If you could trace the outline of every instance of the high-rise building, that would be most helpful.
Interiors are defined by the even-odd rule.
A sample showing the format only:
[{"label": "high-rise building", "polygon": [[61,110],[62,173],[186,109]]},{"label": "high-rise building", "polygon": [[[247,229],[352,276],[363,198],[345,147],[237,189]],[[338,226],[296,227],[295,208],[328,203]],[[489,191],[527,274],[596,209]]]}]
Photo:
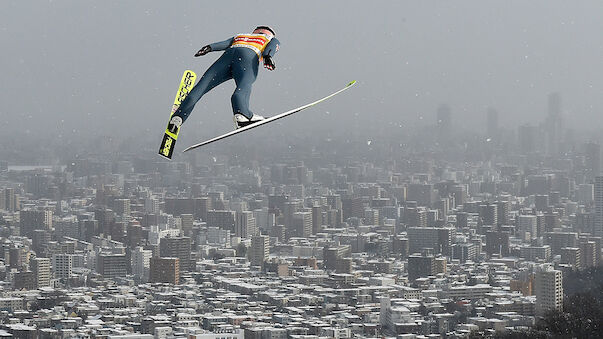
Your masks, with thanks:
[{"label": "high-rise building", "polygon": [[363,221],[365,225],[379,225],[379,220],[380,218],[378,209],[367,208],[364,211]]},{"label": "high-rise building", "polygon": [[250,238],[257,233],[256,221],[253,215],[253,212],[249,211],[243,211],[239,212],[236,212],[235,236],[243,238]]},{"label": "high-rise building", "polygon": [[180,269],[179,265],[180,261],[179,258],[171,257],[155,257],[150,259],[150,282],[159,283],[163,283],[178,284],[180,279]]},{"label": "high-rise building", "polygon": [[580,248],[565,247],[561,249],[561,263],[571,265],[574,270],[578,270],[582,269],[582,265],[581,252]]},{"label": "high-rise building", "polygon": [[562,272],[554,269],[548,265],[543,265],[536,273],[535,281],[536,299],[536,314],[540,316],[550,310],[555,310],[562,311],[563,305],[563,295]]},{"label": "high-rise building", "polygon": [[253,215],[255,219],[258,232],[262,231],[262,233],[268,232],[275,224],[275,214],[270,212],[266,206],[262,208],[253,210]]},{"label": "high-rise building", "polygon": [[150,267],[150,260],[152,256],[152,250],[146,250],[141,247],[136,247],[131,253],[130,259],[131,263],[132,274],[140,281],[145,282],[149,281]]},{"label": "high-rise building", "polygon": [[458,259],[461,263],[465,263],[467,261],[474,261],[477,256],[477,247],[474,243],[468,242],[463,243],[457,243],[452,245],[451,250],[451,257],[454,259]]},{"label": "high-rise building", "polygon": [[295,212],[293,216],[291,228],[291,236],[298,237],[309,237],[312,233],[312,212]]},{"label": "high-rise building", "polygon": [[73,266],[73,254],[56,254],[52,256],[52,267],[54,274],[55,278],[60,279],[66,279],[71,278],[72,274]]},{"label": "high-rise building", "polygon": [[496,203],[497,207],[497,223],[499,226],[502,225],[507,225],[511,224],[510,217],[511,206],[511,202],[509,201],[499,201]]},{"label": "high-rise building", "polygon": [[481,205],[480,206],[480,218],[482,222],[483,225],[490,225],[494,226],[498,225],[498,209],[497,205],[493,204],[483,204]]},{"label": "high-rise building", "polygon": [[115,199],[114,202],[114,209],[117,214],[121,216],[128,217],[130,216],[130,199]]},{"label": "high-rise building", "polygon": [[110,235],[112,225],[115,219],[115,212],[110,209],[98,209],[94,211],[94,219],[98,221],[98,232],[103,234]]},{"label": "high-rise building", "polygon": [[568,247],[578,247],[578,237],[577,233],[571,232],[549,232],[544,234],[544,243],[550,245],[553,255],[561,254],[561,248]]},{"label": "high-rise building", "polygon": [[179,267],[181,271],[188,271],[195,267],[192,266],[191,253],[191,239],[188,237],[165,237],[160,239],[160,257],[174,257],[180,259],[179,263]]},{"label": "high-rise building", "polygon": [[408,227],[427,227],[427,211],[425,207],[407,207],[404,211],[404,220]]},{"label": "high-rise building", "polygon": [[397,256],[402,257],[400,258],[405,259],[408,257],[409,253],[409,242],[408,238],[398,236],[393,237],[392,246],[393,253]]},{"label": "high-rise building", "polygon": [[292,201],[287,201],[283,203],[282,217],[282,221],[289,233],[293,233],[292,230],[293,215],[300,210],[303,206],[303,202],[300,200],[294,200]]},{"label": "high-rise building", "polygon": [[206,220],[208,226],[218,227],[222,229],[228,230],[234,233],[235,225],[235,211],[217,210],[212,210],[207,212],[207,222]]},{"label": "high-rise building", "polygon": [[10,188],[6,187],[8,188],[4,188],[4,204],[0,205],[0,209],[3,209],[9,212],[14,212],[18,210],[19,208],[19,201],[18,197],[15,193],[15,189],[14,188]]},{"label": "high-rise building", "polygon": [[419,278],[423,277],[427,277],[436,273],[436,264],[435,257],[432,251],[428,249],[423,249],[420,254],[413,254],[408,257],[408,277],[409,281],[413,281]]},{"label": "high-rise building", "polygon": [[556,155],[559,153],[562,142],[562,138],[563,128],[561,110],[561,97],[559,93],[551,93],[548,97],[548,115],[545,122],[547,138],[547,154],[552,155]]},{"label": "high-rise building", "polygon": [[53,210],[21,210],[20,213],[20,229],[21,235],[32,239],[34,230],[42,229],[43,230],[50,230],[52,227],[52,222]]},{"label": "high-rise building", "polygon": [[147,213],[151,214],[155,214],[160,212],[160,200],[155,197],[150,197],[145,199],[144,206],[144,211]]},{"label": "high-rise building", "polygon": [[316,205],[312,207],[312,234],[316,234],[322,230],[323,222],[323,210],[321,206]]},{"label": "high-rise building", "polygon": [[598,266],[600,262],[601,248],[601,238],[596,237],[580,236],[578,247],[580,248],[581,260],[581,268],[587,268],[594,267]]},{"label": "high-rise building", "polygon": [[197,198],[194,198],[194,217],[201,220],[206,221],[208,216],[208,211],[212,210],[212,200],[208,197],[201,197]]},{"label": "high-rise building", "polygon": [[595,193],[595,215],[594,236],[603,237],[603,176],[595,176],[595,188],[594,186]]},{"label": "high-rise building", "polygon": [[51,278],[51,262],[50,258],[35,258],[30,260],[30,268],[34,275],[36,283],[36,288],[49,287]]},{"label": "high-rise building", "polygon": [[107,279],[111,279],[119,277],[123,277],[127,274],[126,259],[125,254],[110,254],[100,253],[97,258],[97,272]]},{"label": "high-rise building", "polygon": [[180,215],[181,223],[181,228],[185,236],[191,236],[192,234],[192,230],[194,222],[194,218],[193,214],[182,214]]},{"label": "high-rise building", "polygon": [[409,249],[409,254],[420,253],[423,249],[427,248],[431,249],[436,254],[450,255],[452,240],[454,233],[454,229],[450,228],[426,227],[409,227],[407,230]]},{"label": "high-rise building", "polygon": [[264,262],[268,260],[269,254],[269,237],[264,235],[256,235],[252,237],[250,252],[249,255],[251,265],[256,266],[263,266]]},{"label": "high-rise building", "polygon": [[32,249],[39,255],[41,255],[44,251],[46,246],[51,240],[51,232],[47,230],[38,229],[34,230],[33,229],[32,238]]},{"label": "high-rise building", "polygon": [[93,220],[84,220],[80,221],[80,233],[83,240],[90,242],[94,236],[99,235],[100,233],[99,224],[97,220],[91,219]]},{"label": "high-rise building", "polygon": [[599,144],[591,142],[584,145],[584,149],[585,148],[584,152],[585,156],[585,166],[586,174],[585,172],[587,178],[591,179],[597,176],[601,175],[601,148]]}]

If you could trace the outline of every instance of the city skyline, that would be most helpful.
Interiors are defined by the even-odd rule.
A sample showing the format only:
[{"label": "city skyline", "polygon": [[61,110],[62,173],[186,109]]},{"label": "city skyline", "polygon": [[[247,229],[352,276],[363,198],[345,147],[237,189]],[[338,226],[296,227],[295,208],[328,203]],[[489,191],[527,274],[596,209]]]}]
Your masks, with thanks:
[{"label": "city skyline", "polygon": [[[603,44],[594,39],[603,28],[603,2],[590,0],[577,3],[558,0],[488,2],[471,0],[449,2],[407,1],[376,3],[343,0],[294,3],[255,1],[204,2],[42,0],[0,2],[0,39],[4,48],[0,62],[0,119],[5,127],[0,135],[0,337],[42,339],[92,338],[115,339],[218,339],[487,338],[602,337],[603,291],[603,85]],[[232,129],[231,84],[219,87],[204,96],[182,127],[171,162],[157,154],[180,76],[186,68],[201,75],[221,54],[192,57],[202,46],[260,26],[269,25],[280,41],[274,73],[261,69],[251,95],[251,111],[268,117],[311,102],[357,79],[354,88],[296,114],[185,153],[181,150]]]}]

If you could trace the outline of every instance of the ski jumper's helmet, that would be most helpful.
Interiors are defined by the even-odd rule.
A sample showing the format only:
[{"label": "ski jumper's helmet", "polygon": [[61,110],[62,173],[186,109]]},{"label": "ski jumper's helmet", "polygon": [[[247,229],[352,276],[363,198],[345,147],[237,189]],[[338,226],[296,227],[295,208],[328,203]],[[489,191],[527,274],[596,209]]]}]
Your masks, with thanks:
[{"label": "ski jumper's helmet", "polygon": [[274,36],[276,35],[273,29],[268,26],[258,26],[254,29],[256,30],[260,29],[264,29],[270,31]]}]

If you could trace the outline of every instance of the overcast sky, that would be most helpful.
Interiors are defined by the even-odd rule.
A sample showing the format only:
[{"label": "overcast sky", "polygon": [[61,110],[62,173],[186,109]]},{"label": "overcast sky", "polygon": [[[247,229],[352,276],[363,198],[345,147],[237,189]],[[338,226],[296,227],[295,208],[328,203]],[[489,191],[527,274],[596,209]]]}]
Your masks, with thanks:
[{"label": "overcast sky", "polygon": [[[0,4],[0,75],[0,121],[12,131],[28,130],[24,137],[46,133],[63,135],[75,130],[77,134],[111,134],[112,130],[153,133],[161,136],[183,71],[189,67],[200,75],[220,56],[219,51],[197,59],[192,56],[203,45],[249,31],[257,25],[271,25],[282,44],[275,59],[277,67],[273,73],[262,69],[254,86],[251,108],[259,114],[271,115],[302,105],[340,88],[353,79],[359,80],[358,86],[322,105],[274,126],[312,131],[317,126],[355,130],[365,122],[410,126],[434,122],[438,104],[448,103],[456,124],[484,128],[487,107],[499,110],[501,124],[511,127],[525,122],[538,123],[546,114],[546,96],[555,90],[562,94],[564,113],[572,124],[602,127],[603,97],[603,1],[522,0],[392,1],[158,1],[40,1],[2,0]],[[227,82],[203,98],[185,125],[187,129],[208,137],[232,128],[230,97],[235,82]]]}]

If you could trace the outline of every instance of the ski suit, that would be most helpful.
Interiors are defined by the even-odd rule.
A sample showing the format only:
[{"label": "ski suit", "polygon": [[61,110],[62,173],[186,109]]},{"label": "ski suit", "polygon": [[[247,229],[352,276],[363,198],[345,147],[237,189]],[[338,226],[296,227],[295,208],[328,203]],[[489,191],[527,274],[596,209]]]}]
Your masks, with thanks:
[{"label": "ski suit", "polygon": [[174,115],[180,116],[184,122],[188,117],[196,104],[201,98],[205,94],[218,85],[233,78],[236,84],[236,88],[231,98],[232,108],[234,114],[240,113],[250,119],[253,114],[249,108],[249,102],[252,85],[257,76],[259,63],[262,57],[273,57],[279,48],[279,42],[276,38],[267,36],[263,34],[240,34],[226,40],[210,44],[211,51],[226,51],[207,70],[182,103]]}]

